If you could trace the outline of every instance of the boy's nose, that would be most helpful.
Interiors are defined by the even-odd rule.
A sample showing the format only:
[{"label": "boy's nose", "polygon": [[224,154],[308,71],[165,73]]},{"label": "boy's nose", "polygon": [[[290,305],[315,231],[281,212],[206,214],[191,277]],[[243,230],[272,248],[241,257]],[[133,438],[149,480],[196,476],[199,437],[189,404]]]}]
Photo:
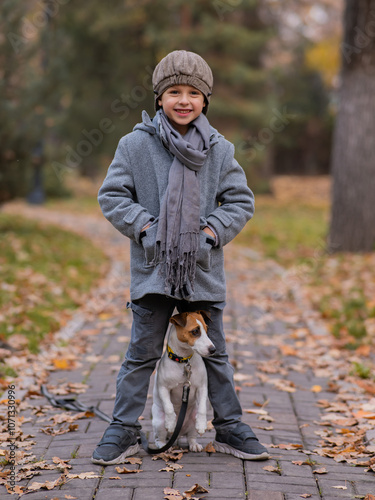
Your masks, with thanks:
[{"label": "boy's nose", "polygon": [[186,94],[181,94],[180,97],[179,102],[182,104],[188,104],[189,102],[188,95]]}]

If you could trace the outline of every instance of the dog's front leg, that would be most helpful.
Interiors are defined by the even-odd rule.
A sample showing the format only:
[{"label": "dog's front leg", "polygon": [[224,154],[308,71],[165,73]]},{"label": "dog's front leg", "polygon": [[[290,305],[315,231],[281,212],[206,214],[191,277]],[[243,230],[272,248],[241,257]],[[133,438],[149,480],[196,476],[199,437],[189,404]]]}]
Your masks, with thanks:
[{"label": "dog's front leg", "polygon": [[198,388],[196,396],[197,398],[197,408],[195,428],[200,435],[204,434],[207,427],[207,400],[208,396],[207,387],[204,383],[200,388]]},{"label": "dog's front leg", "polygon": [[165,427],[168,433],[173,433],[175,428],[177,419],[172,402],[170,396],[170,391],[167,387],[163,386],[164,387],[159,387],[159,393],[160,397],[163,407],[165,415]]}]

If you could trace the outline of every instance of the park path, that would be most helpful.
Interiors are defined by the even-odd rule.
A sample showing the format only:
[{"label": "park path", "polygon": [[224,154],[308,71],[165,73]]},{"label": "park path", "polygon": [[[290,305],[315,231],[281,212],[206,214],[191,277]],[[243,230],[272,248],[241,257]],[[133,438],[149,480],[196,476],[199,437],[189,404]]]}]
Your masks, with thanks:
[{"label": "park path", "polygon": [[[34,461],[43,459],[52,466],[54,457],[70,463],[71,468],[67,470],[62,462],[54,468],[39,470],[39,475],[23,479],[16,484],[30,491],[23,497],[29,500],[55,499],[104,500],[163,500],[170,488],[169,498],[178,499],[176,490],[182,493],[198,483],[210,493],[196,493],[195,498],[220,499],[275,500],[363,498],[369,494],[375,494],[375,477],[373,473],[316,453],[324,432],[324,403],[335,404],[335,397],[324,361],[329,348],[326,340],[327,332],[309,308],[297,279],[273,261],[264,259],[256,252],[231,244],[226,247],[227,303],[224,317],[228,351],[235,370],[235,379],[244,412],[243,420],[251,425],[262,443],[269,447],[272,457],[268,462],[246,462],[227,455],[207,451],[195,454],[186,452],[176,463],[173,457],[155,460],[142,451],[137,455],[140,462],[124,466],[134,472],[124,473],[113,466],[103,467],[91,464],[90,457],[107,424],[96,417],[82,418],[73,422],[77,429],[60,435],[41,433],[53,416],[66,412],[48,406],[44,398],[37,395],[27,399],[20,410],[24,440],[19,446],[35,456]],[[97,405],[104,413],[111,414],[115,389],[115,379],[129,340],[131,317],[124,305],[129,298],[129,256],[127,241],[101,217],[56,212],[40,207],[28,207],[22,204],[11,204],[4,208],[9,213],[19,213],[78,232],[102,246],[111,258],[111,269],[88,303],[56,337],[75,347],[81,342],[86,348],[69,370],[50,370],[47,385],[53,393],[69,386],[75,391],[84,382],[88,388],[77,396],[82,403]],[[144,431],[152,439],[150,416],[151,394],[142,421]],[[214,431],[209,429],[201,440],[205,446],[214,440]],[[0,498],[8,497],[4,486],[0,486]],[[33,491],[36,483],[44,484],[43,488]],[[21,463],[18,470],[25,473]],[[66,421],[56,427],[67,425]],[[22,498],[16,494],[11,498]]]}]

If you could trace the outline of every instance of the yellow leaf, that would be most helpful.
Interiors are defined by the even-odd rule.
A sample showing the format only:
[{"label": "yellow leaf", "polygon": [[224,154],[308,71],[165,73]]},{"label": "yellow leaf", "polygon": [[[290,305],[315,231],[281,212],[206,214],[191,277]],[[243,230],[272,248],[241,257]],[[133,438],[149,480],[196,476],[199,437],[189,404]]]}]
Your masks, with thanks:
[{"label": "yellow leaf", "polygon": [[69,369],[69,362],[65,359],[53,359],[53,363],[56,368],[61,370],[65,370]]},{"label": "yellow leaf", "polygon": [[375,413],[373,412],[365,411],[361,410],[357,412],[353,415],[358,419],[364,418],[369,419],[375,419]]},{"label": "yellow leaf", "polygon": [[101,313],[100,315],[99,313],[99,318],[102,320],[110,319],[112,316],[111,314],[107,313]]},{"label": "yellow leaf", "polygon": [[322,387],[319,385],[315,385],[311,387],[311,391],[315,393],[318,393],[322,391]]},{"label": "yellow leaf", "polygon": [[280,345],[279,348],[283,355],[286,356],[296,356],[297,354],[297,353],[296,349],[288,345]]}]

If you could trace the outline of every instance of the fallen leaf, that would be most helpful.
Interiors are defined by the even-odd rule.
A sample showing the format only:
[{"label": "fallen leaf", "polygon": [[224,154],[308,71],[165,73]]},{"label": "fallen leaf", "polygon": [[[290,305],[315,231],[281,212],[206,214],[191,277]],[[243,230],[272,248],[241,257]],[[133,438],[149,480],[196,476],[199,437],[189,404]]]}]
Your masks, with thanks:
[{"label": "fallen leaf", "polygon": [[316,385],[312,386],[310,390],[315,393],[318,393],[322,391],[322,387],[319,385]]},{"label": "fallen leaf", "polygon": [[48,419],[53,421],[52,424],[53,426],[58,424],[65,423],[72,423],[75,421],[86,417],[86,412],[79,412],[78,414],[72,415],[68,413],[63,413],[55,414]]},{"label": "fallen leaf", "polygon": [[290,450],[299,449],[303,448],[303,445],[299,444],[292,443],[288,444],[285,444],[281,443],[283,444],[274,445],[272,444],[268,445],[268,447],[273,448],[277,448],[286,450]]},{"label": "fallen leaf", "polygon": [[181,465],[176,463],[172,464],[173,463],[167,463],[166,467],[162,469],[159,470],[159,472],[164,471],[170,472],[174,472],[175,471],[183,468],[183,465]]},{"label": "fallen leaf", "polygon": [[108,478],[111,480],[118,480],[122,479],[118,476],[113,476]]},{"label": "fallen leaf", "polygon": [[367,494],[364,499],[365,500],[375,500],[375,496],[371,494]]},{"label": "fallen leaf", "polygon": [[71,370],[73,367],[74,369],[75,364],[73,360],[69,360],[64,358],[56,358],[52,360],[52,362],[55,368],[59,370]]},{"label": "fallen leaf", "polygon": [[58,457],[53,457],[52,462],[53,460],[53,463],[58,465],[62,467],[63,468],[69,468],[73,467],[67,462],[71,461],[69,459],[67,460],[61,459]]},{"label": "fallen leaf", "polygon": [[184,498],[178,490],[170,488],[165,488],[163,491],[166,496],[165,495],[164,499],[169,500],[184,500]]},{"label": "fallen leaf", "polygon": [[299,496],[302,498],[309,498],[313,495],[309,494],[303,494]]},{"label": "fallen leaf", "polygon": [[142,459],[137,457],[129,457],[123,462],[126,463],[133,464],[142,465]]},{"label": "fallen leaf", "polygon": [[270,422],[274,422],[275,420],[274,418],[269,415],[260,415],[258,418],[258,420],[264,420]]},{"label": "fallen leaf", "polygon": [[297,352],[296,349],[289,345],[280,345],[279,348],[283,355],[286,356],[297,356]]},{"label": "fallen leaf", "polygon": [[61,483],[62,479],[64,476],[63,475],[54,481],[46,481],[43,483],[37,482],[33,482],[29,487],[28,485],[27,491],[36,491],[43,488],[49,490],[53,489]]},{"label": "fallen leaf", "polygon": [[268,472],[273,472],[280,473],[280,469],[271,465],[269,465],[264,467],[263,466],[263,470],[270,471]]},{"label": "fallen leaf", "polygon": [[260,409],[244,409],[243,411],[250,414],[267,415],[268,415],[268,412],[266,410]]},{"label": "fallen leaf", "polygon": [[375,383],[373,382],[362,380],[356,380],[355,383],[364,390],[369,393],[373,395],[375,395]]},{"label": "fallen leaf", "polygon": [[337,486],[332,486],[332,488],[338,489],[347,490],[347,488],[348,487],[339,485]]},{"label": "fallen leaf", "polygon": [[125,467],[115,467],[115,470],[120,474],[124,474],[139,473],[143,471],[140,469],[132,469],[134,470],[128,469],[124,466]]},{"label": "fallen leaf", "polygon": [[210,453],[216,453],[216,449],[214,447],[212,442],[211,442],[209,443],[208,443],[204,449],[205,452]]},{"label": "fallen leaf", "polygon": [[40,431],[46,434],[54,436],[65,434],[69,432],[73,432],[78,430],[79,426],[76,424],[70,424],[67,429],[63,427],[59,429],[54,429],[53,427],[49,426],[45,428],[41,428]]},{"label": "fallen leaf", "polygon": [[358,419],[364,418],[369,419],[375,419],[375,412],[370,412],[361,410],[355,413],[354,412],[354,416]]},{"label": "fallen leaf", "polygon": [[184,493],[184,497],[188,499],[193,497],[191,496],[197,493],[210,493],[208,492],[210,491],[205,488],[196,483],[190,489],[185,491]]},{"label": "fallen leaf", "polygon": [[24,494],[25,492],[25,488],[23,487],[19,487],[17,484],[14,488],[10,489],[11,488],[10,485],[6,484],[6,488],[8,492],[8,493],[13,494],[19,494],[20,496]]},{"label": "fallen leaf", "polygon": [[66,495],[63,497],[69,500],[77,500],[77,497],[75,497],[70,495]]},{"label": "fallen leaf", "polygon": [[324,474],[328,473],[327,469],[324,467],[317,469],[312,472],[315,474]]},{"label": "fallen leaf", "polygon": [[95,472],[91,471],[89,472],[83,472],[79,474],[68,473],[66,476],[68,479],[84,479],[99,478],[102,476],[97,475]]}]

